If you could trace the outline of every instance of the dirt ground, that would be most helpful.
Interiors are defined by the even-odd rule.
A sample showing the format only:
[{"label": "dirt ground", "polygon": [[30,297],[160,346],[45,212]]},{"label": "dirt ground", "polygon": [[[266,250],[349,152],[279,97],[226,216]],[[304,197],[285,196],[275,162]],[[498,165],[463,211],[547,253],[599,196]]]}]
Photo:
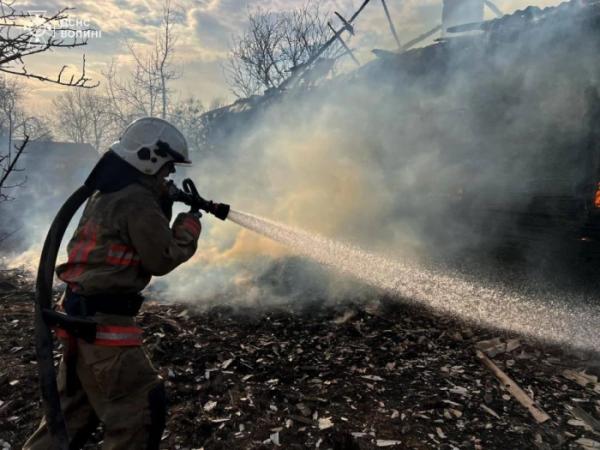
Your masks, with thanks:
[{"label": "dirt ground", "polygon": [[[165,379],[171,403],[162,449],[309,449],[501,449],[600,448],[600,391],[598,363],[591,356],[537,346],[517,337],[475,328],[405,306],[389,299],[380,299],[368,304],[348,304],[324,307],[320,302],[307,302],[300,308],[258,311],[221,307],[196,312],[185,306],[148,302],[139,318],[145,333],[145,347]],[[18,271],[0,271],[0,352],[4,355],[0,370],[0,448],[19,448],[41,418],[33,340],[32,315],[33,287],[25,274]],[[476,356],[476,348],[485,348],[492,361],[524,390],[551,418],[541,425],[501,384]],[[101,440],[101,429],[97,430],[95,443]]]}]

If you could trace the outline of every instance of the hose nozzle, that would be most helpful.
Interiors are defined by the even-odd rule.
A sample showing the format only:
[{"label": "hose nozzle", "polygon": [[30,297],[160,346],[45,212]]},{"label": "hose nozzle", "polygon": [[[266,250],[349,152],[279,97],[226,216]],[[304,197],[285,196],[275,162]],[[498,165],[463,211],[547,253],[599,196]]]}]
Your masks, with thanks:
[{"label": "hose nozzle", "polygon": [[230,205],[221,203],[217,203],[210,201],[206,201],[205,207],[201,208],[205,211],[224,221],[228,216],[230,209]]},{"label": "hose nozzle", "polygon": [[199,195],[195,185],[191,179],[185,179],[182,184],[183,190],[179,189],[173,182],[170,182],[169,187],[169,197],[174,201],[183,203],[191,207],[190,212],[198,213],[201,210],[211,214],[222,220],[226,220],[230,210],[230,205],[206,200]]}]

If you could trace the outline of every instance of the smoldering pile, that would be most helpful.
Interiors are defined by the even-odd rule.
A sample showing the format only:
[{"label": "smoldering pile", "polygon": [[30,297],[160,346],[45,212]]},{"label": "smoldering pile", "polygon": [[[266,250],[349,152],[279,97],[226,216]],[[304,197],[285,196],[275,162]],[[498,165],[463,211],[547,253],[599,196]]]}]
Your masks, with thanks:
[{"label": "smoldering pile", "polygon": [[[425,449],[596,448],[600,408],[600,368],[589,355],[569,356],[552,349],[532,345],[518,336],[500,335],[435,316],[380,298],[367,303],[330,305],[308,299],[291,309],[214,307],[199,313],[185,307],[152,303],[146,305],[139,319],[145,331],[145,346],[167,382],[170,399],[170,416],[161,448],[249,449],[286,448],[358,449],[387,448]],[[31,284],[23,283],[23,273],[3,272],[0,295],[2,314],[0,349],[5,359],[0,374],[0,446],[17,449],[38,423],[40,411],[33,348]],[[484,351],[500,371],[510,377],[549,419],[540,423],[509,391],[502,388],[496,377],[477,356],[476,350]],[[96,431],[96,443],[101,439],[101,430]]]}]

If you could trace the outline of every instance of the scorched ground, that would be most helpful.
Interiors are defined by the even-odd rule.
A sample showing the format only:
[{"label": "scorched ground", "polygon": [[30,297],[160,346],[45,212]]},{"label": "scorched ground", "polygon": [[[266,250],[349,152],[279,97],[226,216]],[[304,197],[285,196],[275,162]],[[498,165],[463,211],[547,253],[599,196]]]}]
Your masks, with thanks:
[{"label": "scorched ground", "polygon": [[[534,345],[518,337],[475,328],[405,306],[389,299],[377,299],[367,304],[328,305],[309,299],[302,306],[265,310],[219,307],[201,311],[188,306],[147,303],[139,319],[145,330],[145,345],[167,382],[170,399],[170,415],[162,446],[166,449],[270,449],[274,448],[367,449],[377,448],[428,449],[502,449],[599,448],[600,393],[594,356]],[[0,448],[19,448],[38,422],[41,413],[33,343],[32,316],[33,295],[30,280],[20,271],[1,271],[0,280],[1,329],[0,350],[4,360],[0,370]],[[496,338],[487,344],[488,356],[550,416],[550,420],[539,425],[526,409],[501,387],[497,379],[474,355],[479,342]],[[101,430],[97,430],[95,443],[101,440]]]}]

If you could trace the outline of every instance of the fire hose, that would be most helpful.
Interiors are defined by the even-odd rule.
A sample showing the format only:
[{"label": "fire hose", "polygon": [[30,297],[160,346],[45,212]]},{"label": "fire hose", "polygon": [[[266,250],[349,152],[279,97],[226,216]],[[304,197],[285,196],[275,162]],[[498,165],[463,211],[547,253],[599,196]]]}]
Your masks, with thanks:
[{"label": "fire hose", "polygon": [[[44,242],[39,264],[36,282],[34,323],[35,327],[35,345],[42,402],[49,432],[52,438],[54,450],[69,450],[69,438],[60,402],[54,365],[52,328],[58,326],[66,330],[72,335],[90,342],[94,341],[96,333],[96,322],[90,319],[74,317],[55,311],[52,307],[52,288],[57,257],[65,232],[74,215],[84,202],[96,191],[106,193],[120,190],[140,177],[141,173],[124,161],[111,151],[107,151],[98,162],[82,186],[75,191],[65,202],[59,210],[51,225]],[[203,199],[199,194],[192,180],[185,179],[182,191],[171,181],[168,186],[168,194],[172,201],[183,203],[191,207],[190,211],[200,215],[200,210],[210,213],[222,220],[226,219],[230,209],[229,205],[217,203]]]}]

